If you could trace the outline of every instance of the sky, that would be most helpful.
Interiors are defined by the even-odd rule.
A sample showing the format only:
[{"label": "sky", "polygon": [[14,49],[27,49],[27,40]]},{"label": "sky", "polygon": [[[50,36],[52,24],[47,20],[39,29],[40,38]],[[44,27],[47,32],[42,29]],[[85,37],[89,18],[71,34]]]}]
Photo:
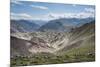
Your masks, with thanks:
[{"label": "sky", "polygon": [[93,5],[86,5],[72,4],[68,4],[54,3],[37,2],[29,1],[20,1],[12,0],[11,3],[10,7],[11,5],[10,11],[11,9],[11,19],[15,19],[17,20],[21,19],[32,20],[43,20],[47,21],[60,18],[89,18],[87,17],[94,18],[95,16],[95,6]]}]

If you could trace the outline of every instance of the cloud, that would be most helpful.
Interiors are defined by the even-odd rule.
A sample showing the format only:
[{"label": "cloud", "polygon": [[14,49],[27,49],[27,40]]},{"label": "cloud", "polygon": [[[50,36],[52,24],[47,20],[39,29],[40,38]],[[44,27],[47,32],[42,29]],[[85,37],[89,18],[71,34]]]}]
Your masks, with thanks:
[{"label": "cloud", "polygon": [[96,16],[92,13],[80,12],[82,13],[77,14],[77,18],[90,18],[88,17],[92,18]]},{"label": "cloud", "polygon": [[32,16],[26,13],[11,13],[11,19],[20,20],[20,19],[31,20],[42,20],[47,21],[61,18],[80,18],[78,19],[87,18],[94,18],[96,16],[92,13],[85,12],[75,13],[51,13],[50,11],[50,13],[42,15],[32,15]]},{"label": "cloud", "polygon": [[11,13],[11,19],[20,20],[20,19],[24,19],[29,20],[30,18],[30,20],[34,18],[30,15],[25,13]]},{"label": "cloud", "polygon": [[95,11],[95,9],[91,8],[85,8],[85,11],[88,12],[94,13]]},{"label": "cloud", "polygon": [[73,8],[74,7],[78,6],[76,4],[72,4]]},{"label": "cloud", "polygon": [[11,0],[11,3],[19,5],[20,5],[24,4],[20,2],[20,0]]},{"label": "cloud", "polygon": [[33,20],[43,20],[47,21],[61,18],[81,18],[79,19],[84,18],[94,18],[95,16],[95,11],[94,13],[93,9],[86,9],[85,7],[85,11],[77,13],[70,13],[72,12],[66,13],[68,12],[64,13],[56,13],[50,12],[46,14],[40,15],[30,15],[26,13],[11,13],[11,19],[20,19]]},{"label": "cloud", "polygon": [[79,13],[49,13],[46,17],[50,18],[51,19],[66,18],[81,18],[79,19],[84,18],[90,18],[88,17],[92,18],[95,17],[94,13],[88,12],[81,12]]},{"label": "cloud", "polygon": [[47,10],[49,8],[44,6],[43,6],[31,5],[30,6],[37,9]]}]

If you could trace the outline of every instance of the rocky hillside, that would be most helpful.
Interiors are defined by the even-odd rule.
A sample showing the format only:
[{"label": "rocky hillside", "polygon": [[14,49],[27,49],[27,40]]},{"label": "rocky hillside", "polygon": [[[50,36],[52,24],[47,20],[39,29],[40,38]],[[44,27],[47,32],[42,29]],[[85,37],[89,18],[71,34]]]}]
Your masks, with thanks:
[{"label": "rocky hillside", "polygon": [[68,44],[70,45],[66,46],[62,49],[58,51],[60,53],[59,51],[61,51],[61,53],[65,52],[64,53],[72,54],[76,54],[74,53],[78,54],[76,53],[81,54],[94,54],[95,52],[95,22],[94,24],[95,21],[90,22],[92,23],[87,23],[80,27],[73,30],[70,35],[69,42]]},{"label": "rocky hillside", "polygon": [[[57,53],[59,51],[63,52],[61,53],[71,50],[72,48],[76,48],[79,47],[83,45],[85,45],[87,46],[92,44],[89,43],[93,42],[94,44],[95,31],[95,27],[94,20],[93,22],[87,23],[80,27],[74,29],[70,32],[59,32],[49,31],[41,32],[25,33],[15,33],[11,34],[11,55],[13,56],[20,55],[24,56],[25,55],[29,55],[42,52]],[[91,40],[92,38],[92,42]],[[86,45],[87,43],[88,45]]]}]

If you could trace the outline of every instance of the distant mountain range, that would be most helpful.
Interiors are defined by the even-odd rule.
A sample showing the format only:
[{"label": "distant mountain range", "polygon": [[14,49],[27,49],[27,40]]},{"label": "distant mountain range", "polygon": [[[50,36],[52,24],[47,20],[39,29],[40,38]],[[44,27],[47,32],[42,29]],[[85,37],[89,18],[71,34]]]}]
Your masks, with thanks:
[{"label": "distant mountain range", "polygon": [[88,23],[94,20],[93,18],[77,19],[79,18],[59,18],[61,19],[52,20],[45,24],[38,29],[41,31],[49,30],[58,31],[69,31],[73,28],[78,27],[86,23]]},{"label": "distant mountain range", "polygon": [[57,21],[58,22],[53,22],[52,21],[48,22],[48,23],[44,25],[39,28],[40,31],[50,30],[57,31],[64,31],[65,28],[64,27],[62,23]]},{"label": "distant mountain range", "polygon": [[17,32],[32,32],[37,30],[40,26],[32,21],[26,20],[11,20],[11,28],[10,28],[12,33]]},{"label": "distant mountain range", "polygon": [[11,28],[11,33],[18,32],[27,32],[42,31],[48,30],[55,31],[69,31],[73,28],[78,27],[86,23],[88,23],[94,20],[94,18],[86,18],[82,19],[76,18],[62,18],[53,20],[46,22],[48,21],[36,20],[11,20],[11,26],[10,30]]},{"label": "distant mountain range", "polygon": [[32,21],[40,26],[44,25],[44,24],[48,23],[48,21],[38,20],[34,20]]}]

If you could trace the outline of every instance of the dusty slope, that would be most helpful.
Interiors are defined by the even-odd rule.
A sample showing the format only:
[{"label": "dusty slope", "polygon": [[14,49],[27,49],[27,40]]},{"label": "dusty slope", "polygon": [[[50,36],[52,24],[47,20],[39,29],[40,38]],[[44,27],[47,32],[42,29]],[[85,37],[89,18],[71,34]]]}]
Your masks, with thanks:
[{"label": "dusty slope", "polygon": [[71,32],[69,40],[69,46],[66,46],[62,49],[57,52],[64,54],[63,53],[63,52],[68,54],[79,53],[88,53],[86,54],[91,53],[93,53],[94,55],[95,51],[95,25],[94,21],[90,23],[88,23],[86,24],[81,27],[80,27],[76,29],[72,31],[74,32]]},{"label": "dusty slope", "polygon": [[[42,32],[26,33],[17,33],[11,34],[11,54],[12,56],[21,55],[28,55],[41,52],[47,52],[54,53],[54,54],[58,52],[61,53],[68,51],[74,48],[83,47],[82,45],[86,45],[86,46],[90,45],[91,48],[91,44],[89,43],[92,43],[93,45],[94,41],[95,34],[94,32],[95,30],[94,21],[90,23],[88,23],[80,27],[73,30],[71,31],[73,32],[58,32],[50,31]],[[92,38],[92,42],[90,42],[91,40]]]}]

